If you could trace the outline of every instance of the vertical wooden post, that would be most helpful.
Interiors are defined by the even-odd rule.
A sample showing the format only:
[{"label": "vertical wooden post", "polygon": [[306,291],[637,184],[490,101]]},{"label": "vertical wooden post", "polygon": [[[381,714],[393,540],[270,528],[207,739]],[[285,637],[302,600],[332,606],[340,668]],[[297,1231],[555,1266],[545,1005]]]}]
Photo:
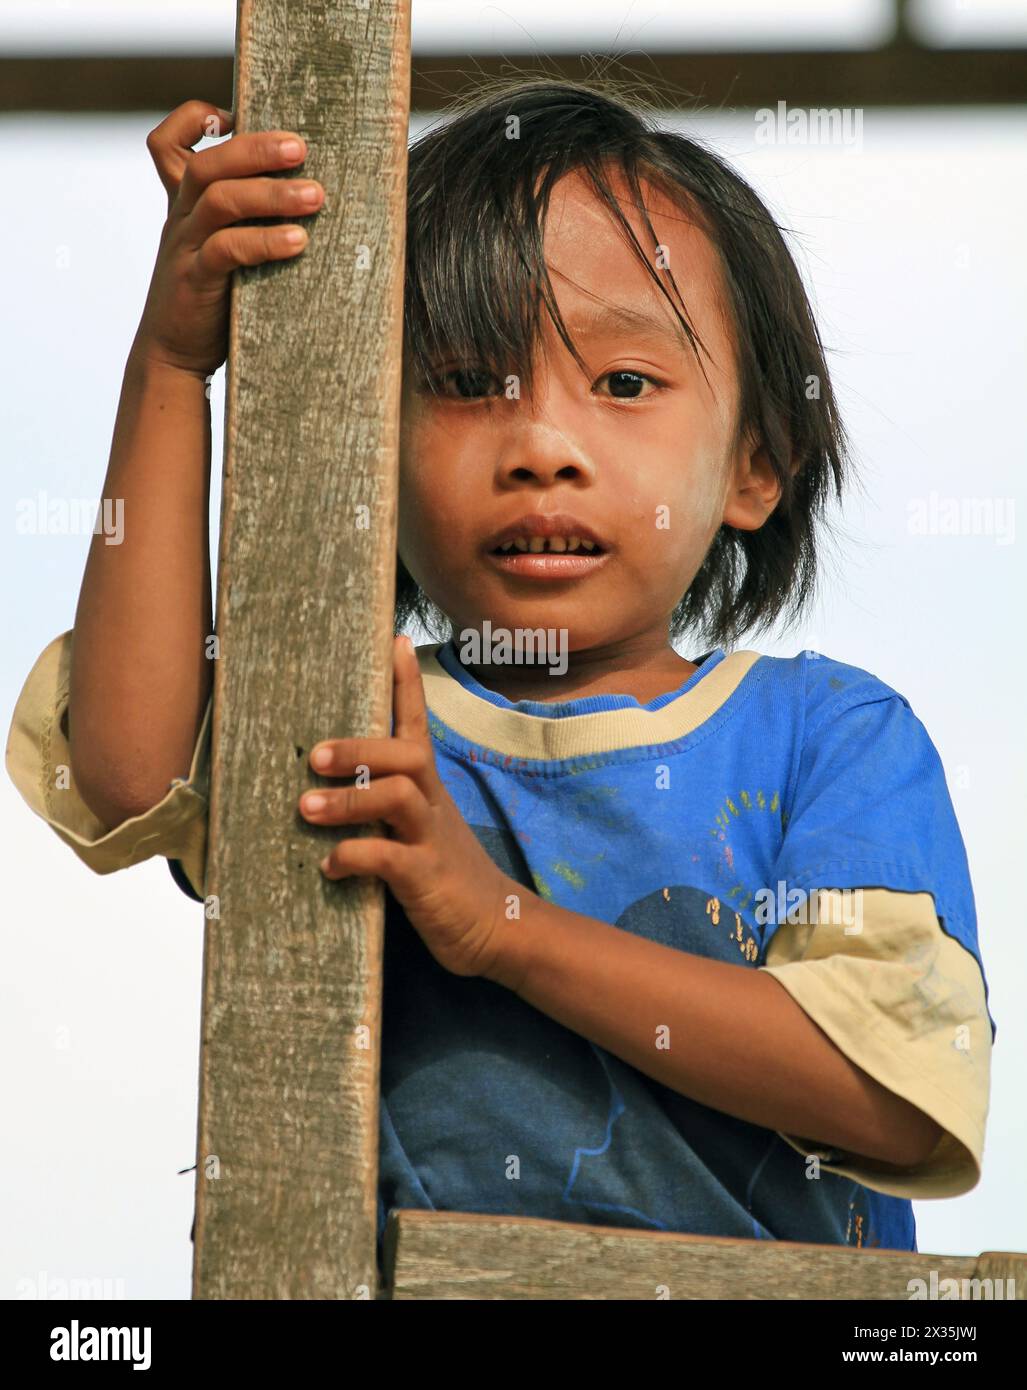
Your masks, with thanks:
[{"label": "vertical wooden post", "polygon": [[291,129],[308,141],[303,174],[318,178],[327,190],[322,212],[304,222],[312,237],[300,259],[237,273],[232,292],[222,523],[216,614],[219,651],[215,673],[203,1000],[193,1297],[253,1299],[374,1297],[383,889],[371,879],[327,884],[317,865],[338,832],[312,830],[295,809],[302,790],[319,783],[307,764],[311,745],[324,737],[389,734],[409,71],[409,0],[239,0],[234,99],[236,130]]}]

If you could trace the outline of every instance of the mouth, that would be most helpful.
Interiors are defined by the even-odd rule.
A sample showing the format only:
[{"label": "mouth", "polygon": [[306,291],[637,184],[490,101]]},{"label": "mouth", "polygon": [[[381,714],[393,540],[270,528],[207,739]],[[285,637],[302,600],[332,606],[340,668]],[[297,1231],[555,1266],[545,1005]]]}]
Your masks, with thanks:
[{"label": "mouth", "polygon": [[593,572],[607,562],[610,553],[603,551],[584,552],[544,552],[520,551],[516,548],[506,551],[498,550],[488,552],[488,558],[498,569],[508,573],[546,579],[561,579],[577,577]]},{"label": "mouth", "polygon": [[490,537],[485,544],[485,552],[492,563],[505,572],[543,578],[567,578],[589,573],[606,562],[610,552],[608,544],[591,528],[576,518],[565,514],[552,515],[530,514]]}]

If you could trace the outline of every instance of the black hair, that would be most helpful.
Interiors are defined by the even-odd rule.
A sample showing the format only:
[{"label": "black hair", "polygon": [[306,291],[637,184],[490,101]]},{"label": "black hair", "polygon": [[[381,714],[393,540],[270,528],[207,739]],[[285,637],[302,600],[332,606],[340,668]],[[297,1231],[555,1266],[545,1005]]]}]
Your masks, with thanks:
[{"label": "black hair", "polygon": [[[640,178],[660,188],[704,227],[719,257],[734,331],[740,392],[738,439],[749,431],[763,443],[783,494],[764,526],[752,532],[721,524],[691,585],[671,615],[670,640],[691,632],[700,641],[730,646],[742,632],[766,630],[782,613],[795,623],[814,597],[817,574],[815,543],[832,485],[839,497],[849,464],[847,446],[809,298],[779,226],[761,199],[738,173],[697,140],[660,128],[647,101],[614,94],[611,84],[517,77],[498,81],[464,99],[409,149],[404,330],[404,347],[419,379],[431,383],[440,354],[485,369],[500,382],[513,371],[528,391],[543,306],[574,359],[584,365],[559,315],[544,258],[542,232],[551,189],[563,175],[580,170],[610,209],[674,312],[697,358],[703,349],[669,269],[656,269],[622,212],[609,177],[610,167],[621,170],[656,246],[659,242],[644,209]],[[397,555],[395,631],[416,619],[438,641],[450,637],[448,620],[413,580]],[[678,304],[664,287],[669,278]]]}]

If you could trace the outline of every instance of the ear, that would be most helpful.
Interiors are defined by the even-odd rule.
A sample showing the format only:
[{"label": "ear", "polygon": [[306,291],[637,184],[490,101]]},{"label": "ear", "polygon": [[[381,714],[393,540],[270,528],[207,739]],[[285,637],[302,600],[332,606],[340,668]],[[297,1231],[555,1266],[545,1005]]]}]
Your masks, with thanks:
[{"label": "ear", "polygon": [[725,497],[723,523],[739,530],[759,530],[770,516],[782,496],[782,488],[770,460],[768,452],[761,442],[748,435],[740,445],[733,461]]}]

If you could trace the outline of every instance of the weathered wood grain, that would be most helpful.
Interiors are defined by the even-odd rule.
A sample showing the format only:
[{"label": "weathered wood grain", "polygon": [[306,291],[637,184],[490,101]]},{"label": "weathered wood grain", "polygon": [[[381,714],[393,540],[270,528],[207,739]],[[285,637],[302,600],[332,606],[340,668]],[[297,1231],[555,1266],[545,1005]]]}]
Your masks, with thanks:
[{"label": "weathered wood grain", "polygon": [[305,253],[296,260],[237,273],[233,284],[216,625],[220,644],[214,688],[208,911],[204,963],[194,1298],[374,1298],[383,889],[377,880],[326,883],[317,866],[336,834],[311,829],[296,811],[299,794],[319,782],[306,762],[312,743],[330,736],[388,735],[390,710],[405,190],[409,94],[409,1],[239,0],[234,105],[237,131],[295,129],[309,144],[303,174],[320,179],[327,193]]},{"label": "weathered wood grain", "polygon": [[753,1241],[663,1233],[526,1218],[415,1210],[392,1210],[386,1230],[383,1272],[388,1295],[393,1299],[558,1300],[732,1300],[910,1300],[910,1280],[952,1279],[1015,1278],[1015,1298],[1027,1298],[1027,1253],[988,1252],[977,1258],[784,1242]]}]

